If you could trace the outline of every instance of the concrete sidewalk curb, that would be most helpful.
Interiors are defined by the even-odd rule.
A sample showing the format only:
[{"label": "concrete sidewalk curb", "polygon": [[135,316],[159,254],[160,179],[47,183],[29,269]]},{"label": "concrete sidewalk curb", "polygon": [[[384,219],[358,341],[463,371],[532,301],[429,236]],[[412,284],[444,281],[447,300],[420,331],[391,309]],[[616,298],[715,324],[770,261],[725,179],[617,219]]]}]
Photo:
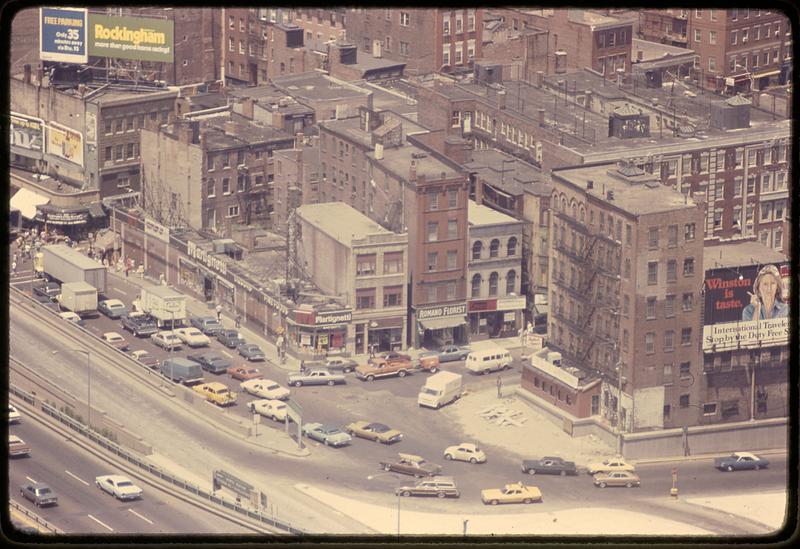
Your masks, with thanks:
[{"label": "concrete sidewalk curb", "polygon": [[[720,457],[725,457],[730,456],[732,452],[699,454],[687,456],[678,456],[655,458],[633,459],[627,461],[633,465],[689,461],[696,461],[712,459]],[[787,453],[787,449],[769,449],[755,452],[759,455],[778,455]]]}]

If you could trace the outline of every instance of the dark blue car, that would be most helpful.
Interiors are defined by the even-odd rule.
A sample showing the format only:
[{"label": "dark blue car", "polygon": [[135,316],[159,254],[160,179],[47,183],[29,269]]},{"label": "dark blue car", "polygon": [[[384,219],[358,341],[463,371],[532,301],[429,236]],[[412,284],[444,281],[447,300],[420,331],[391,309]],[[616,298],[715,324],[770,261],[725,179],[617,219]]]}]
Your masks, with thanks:
[{"label": "dark blue car", "polygon": [[768,467],[769,462],[765,459],[761,458],[754,454],[746,452],[738,452],[726,457],[715,459],[715,467],[720,470],[730,472],[736,470],[743,470],[752,469],[757,470]]}]

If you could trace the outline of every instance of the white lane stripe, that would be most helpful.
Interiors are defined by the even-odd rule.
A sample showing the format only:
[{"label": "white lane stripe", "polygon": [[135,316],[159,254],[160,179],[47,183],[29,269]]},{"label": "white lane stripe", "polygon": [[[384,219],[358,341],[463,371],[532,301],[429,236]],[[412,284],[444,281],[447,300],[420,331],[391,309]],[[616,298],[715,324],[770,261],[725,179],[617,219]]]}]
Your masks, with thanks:
[{"label": "white lane stripe", "polygon": [[107,529],[112,532],[114,532],[114,529],[107,525],[90,514],[86,515],[91,519]]},{"label": "white lane stripe", "polygon": [[64,472],[76,480],[82,483],[87,486],[89,486],[89,483],[80,478],[74,474],[67,470]]},{"label": "white lane stripe", "polygon": [[24,477],[30,482],[34,484],[38,482],[34,479],[28,476]]},{"label": "white lane stripe", "polygon": [[226,352],[227,351],[222,351],[222,355],[223,354],[228,357],[231,358],[232,358],[232,355]]},{"label": "white lane stripe", "polygon": [[112,288],[110,289],[125,296],[129,296],[127,295],[129,294],[117,288]]},{"label": "white lane stripe", "polygon": [[138,513],[134,510],[132,509],[128,509],[128,511],[132,513],[146,522],[152,525],[153,524],[154,524],[151,520],[142,515]]}]

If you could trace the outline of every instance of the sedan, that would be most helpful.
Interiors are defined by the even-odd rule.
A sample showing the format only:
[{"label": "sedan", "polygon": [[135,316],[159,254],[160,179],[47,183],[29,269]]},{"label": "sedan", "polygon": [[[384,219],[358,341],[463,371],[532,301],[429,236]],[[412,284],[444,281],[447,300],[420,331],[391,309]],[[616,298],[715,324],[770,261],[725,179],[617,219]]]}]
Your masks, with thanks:
[{"label": "sedan", "polygon": [[67,311],[59,314],[60,317],[65,320],[76,324],[80,326],[84,326],[85,324],[84,320],[76,313],[71,311]]},{"label": "sedan", "polygon": [[20,495],[26,499],[34,503],[35,506],[38,507],[58,504],[58,499],[54,491],[46,484],[37,482],[33,482],[20,486]]},{"label": "sedan", "polygon": [[503,489],[486,489],[481,491],[481,498],[484,504],[496,505],[500,503],[523,503],[528,504],[542,501],[542,495],[538,487],[532,486],[526,486],[521,483],[507,484]]},{"label": "sedan", "polygon": [[640,477],[634,473],[623,471],[615,471],[617,472],[603,473],[594,474],[593,484],[597,487],[602,488],[609,486],[623,486],[628,488],[640,486]]},{"label": "sedan", "polygon": [[259,397],[267,399],[283,400],[288,398],[291,395],[289,389],[283,387],[274,381],[266,379],[252,379],[244,381],[240,384],[241,389],[250,394]]},{"label": "sedan", "polygon": [[762,468],[767,468],[769,464],[768,460],[761,458],[754,454],[746,452],[737,452],[728,457],[718,458],[715,459],[715,467],[720,470],[730,472],[736,470],[744,470],[751,469],[758,470]]},{"label": "sedan", "polygon": [[130,352],[130,356],[143,365],[152,368],[156,368],[160,365],[160,360],[156,358],[147,351],[145,350],[138,350]]},{"label": "sedan", "polygon": [[21,423],[21,415],[14,406],[9,404],[9,416],[8,414],[9,424]]},{"label": "sedan", "polygon": [[30,454],[31,450],[30,446],[22,439],[18,436],[14,435],[9,435],[9,457],[16,457],[27,456]]},{"label": "sedan", "polygon": [[161,331],[150,336],[153,343],[158,346],[166,350],[174,350],[182,348],[182,342],[175,334],[170,331]]},{"label": "sedan", "polygon": [[481,449],[474,444],[470,443],[462,443],[456,446],[451,446],[445,449],[444,454],[445,459],[450,460],[457,460],[469,462],[473,464],[486,462],[486,455]]},{"label": "sedan", "polygon": [[245,339],[241,336],[237,330],[229,330],[220,330],[216,335],[217,340],[226,347],[231,349],[236,348],[241,345],[246,343]]},{"label": "sedan", "polygon": [[283,401],[264,399],[251,401],[247,405],[247,407],[251,412],[256,413],[269,418],[275,421],[285,421],[287,412],[287,405]]},{"label": "sedan", "polygon": [[228,375],[235,379],[242,381],[245,381],[254,379],[258,379],[263,377],[261,373],[258,369],[251,367],[239,366],[237,367],[232,367],[227,370]]},{"label": "sedan", "polygon": [[303,433],[308,437],[323,443],[327,446],[339,447],[352,443],[352,437],[347,433],[343,431],[338,427],[333,425],[317,423],[303,424]]},{"label": "sedan", "polygon": [[592,463],[588,465],[588,473],[592,475],[601,472],[609,472],[622,471],[633,472],[635,471],[635,467],[621,459],[607,459],[600,463]]},{"label": "sedan", "polygon": [[380,467],[385,471],[392,471],[417,477],[434,476],[441,472],[441,466],[430,462],[419,456],[409,454],[399,453],[396,459],[389,461],[380,461]]},{"label": "sedan", "polygon": [[192,317],[190,320],[190,324],[194,327],[202,331],[205,335],[214,336],[225,328],[221,324],[215,317]]},{"label": "sedan", "polygon": [[131,480],[124,476],[120,475],[106,475],[96,477],[95,481],[97,486],[103,491],[111,495],[120,500],[128,500],[140,498],[143,492],[142,489],[135,485]]},{"label": "sedan", "polygon": [[118,319],[127,314],[127,307],[123,302],[117,299],[101,300],[98,305],[98,310],[107,316],[112,319]]},{"label": "sedan", "polygon": [[48,282],[42,285],[36,286],[33,289],[34,295],[37,295],[47,297],[49,301],[54,301],[59,293],[61,293],[60,284],[53,282]]},{"label": "sedan", "polygon": [[116,332],[107,332],[102,335],[103,341],[118,349],[122,351],[127,351],[129,347],[128,342],[121,335]]},{"label": "sedan", "polygon": [[374,357],[369,359],[369,363],[376,363],[385,362],[389,364],[394,364],[400,362],[410,362],[411,360],[410,355],[399,353],[395,351],[387,351],[380,354]]},{"label": "sedan", "polygon": [[263,352],[257,345],[253,344],[244,343],[237,346],[237,350],[241,356],[245,358],[250,361],[261,361],[265,360],[265,356]]},{"label": "sedan", "polygon": [[372,422],[372,423],[361,420],[350,424],[345,428],[348,433],[368,440],[377,441],[386,444],[397,442],[403,439],[403,434],[399,431],[391,428],[384,424]]},{"label": "sedan", "polygon": [[540,459],[527,459],[523,460],[521,468],[523,472],[530,475],[541,474],[551,474],[564,476],[577,474],[577,468],[575,463],[571,461],[566,461],[559,457],[544,457]]},{"label": "sedan", "polygon": [[190,347],[201,347],[210,345],[210,341],[209,337],[203,334],[199,329],[192,327],[182,328],[174,330],[175,335],[185,344]]},{"label": "sedan", "polygon": [[202,368],[204,370],[214,374],[219,374],[226,373],[231,366],[230,361],[218,354],[213,352],[209,352],[199,355],[191,355],[187,356],[188,359],[198,363]]},{"label": "sedan", "polygon": [[439,362],[461,361],[465,361],[470,351],[469,347],[450,345],[442,346],[437,352],[431,353],[439,356]]}]

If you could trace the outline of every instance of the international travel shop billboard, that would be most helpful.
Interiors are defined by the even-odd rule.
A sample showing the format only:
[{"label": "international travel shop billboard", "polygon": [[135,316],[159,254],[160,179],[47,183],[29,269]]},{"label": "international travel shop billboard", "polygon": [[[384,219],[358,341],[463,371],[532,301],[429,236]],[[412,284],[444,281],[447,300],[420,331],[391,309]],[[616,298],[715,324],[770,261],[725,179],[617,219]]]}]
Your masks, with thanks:
[{"label": "international travel shop billboard", "polygon": [[119,16],[109,16],[89,13],[89,55],[113,58],[123,58],[143,61],[164,62],[173,63],[174,30],[172,20],[139,17]]}]

